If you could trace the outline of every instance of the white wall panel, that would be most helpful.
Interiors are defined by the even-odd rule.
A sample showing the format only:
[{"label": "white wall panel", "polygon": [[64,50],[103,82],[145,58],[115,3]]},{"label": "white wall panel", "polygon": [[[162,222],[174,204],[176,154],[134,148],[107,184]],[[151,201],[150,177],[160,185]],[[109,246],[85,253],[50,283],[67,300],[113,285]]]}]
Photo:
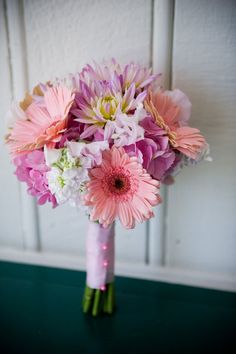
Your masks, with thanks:
[{"label": "white wall panel", "polygon": [[189,168],[182,172],[176,179],[176,184],[170,187],[168,205],[169,209],[168,226],[168,261],[169,265],[193,269],[231,273],[236,271],[236,220],[235,216],[236,206],[236,114],[236,101],[235,97],[236,89],[236,68],[235,64],[236,54],[236,5],[234,0],[223,1],[219,0],[197,1],[177,0],[175,11],[174,48],[173,55],[173,87],[178,87],[187,93],[193,104],[192,126],[199,127],[211,146],[212,163],[206,163],[196,168]]},{"label": "white wall panel", "polygon": [[11,84],[11,72],[10,53],[8,49],[8,34],[7,25],[6,8],[4,8],[4,2],[0,0],[0,49],[1,47],[0,56],[0,75],[1,79],[0,92],[0,151],[0,185],[1,189],[0,196],[0,245],[2,246],[7,245],[12,247],[21,248],[23,247],[22,229],[21,220],[21,210],[19,186],[15,176],[13,174],[13,167],[10,163],[9,155],[6,147],[4,143],[3,138],[6,133],[6,122],[5,117],[10,105],[12,99]]},{"label": "white wall panel", "polygon": [[65,1],[61,0],[25,0],[25,20],[26,28],[30,85],[32,86],[40,80],[45,81],[56,76],[60,77],[79,70],[84,64],[93,60],[101,61],[104,58],[114,57],[124,63],[130,60],[137,60],[144,64],[148,64],[150,57],[150,48],[151,26],[150,22],[151,12],[151,0],[122,0],[118,1],[114,0],[69,0]]},{"label": "white wall panel", "polygon": [[[28,61],[29,82],[31,87],[39,81],[45,81],[56,76],[60,77],[80,69],[85,63],[94,60],[100,61],[104,58],[114,57],[123,63],[132,60],[148,65],[150,60],[151,36],[151,1],[122,0],[84,1],[73,0],[65,1],[42,0],[33,1],[24,1],[24,7]],[[69,252],[84,254],[84,247],[87,219],[82,213],[65,206],[51,211],[49,206],[38,208],[39,215],[41,242],[42,250]],[[146,225],[138,225],[135,231],[124,231],[118,224],[117,231],[116,248],[118,260],[135,261],[144,261],[146,242]]]}]

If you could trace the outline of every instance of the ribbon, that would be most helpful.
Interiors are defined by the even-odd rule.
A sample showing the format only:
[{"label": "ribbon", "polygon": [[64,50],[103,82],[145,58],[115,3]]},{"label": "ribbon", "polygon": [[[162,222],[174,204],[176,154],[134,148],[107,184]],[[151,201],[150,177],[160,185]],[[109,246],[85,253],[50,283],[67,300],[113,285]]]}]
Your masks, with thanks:
[{"label": "ribbon", "polygon": [[115,227],[114,223],[106,229],[99,224],[94,222],[89,222],[86,243],[86,262],[87,276],[86,280],[87,286],[93,289],[98,289],[105,290],[106,284],[113,282],[114,278],[114,253],[115,249],[114,245]]}]

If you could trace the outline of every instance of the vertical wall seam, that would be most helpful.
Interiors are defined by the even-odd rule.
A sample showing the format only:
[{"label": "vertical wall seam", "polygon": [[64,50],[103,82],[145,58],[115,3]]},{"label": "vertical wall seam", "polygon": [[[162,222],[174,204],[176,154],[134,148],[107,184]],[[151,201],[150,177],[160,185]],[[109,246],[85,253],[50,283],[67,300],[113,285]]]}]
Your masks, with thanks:
[{"label": "vertical wall seam", "polygon": [[[153,0],[152,5],[153,3],[152,25],[153,29],[152,40],[152,58],[151,63],[155,73],[162,73],[159,84],[166,89],[171,88],[172,82],[172,68],[173,46],[174,15],[174,10],[175,4],[174,0]],[[161,189],[161,193],[163,201],[162,205],[158,209],[158,214],[155,221],[150,221],[150,227],[149,234],[150,232],[149,249],[149,263],[156,265],[166,266],[168,262],[168,198],[168,187],[163,185]]]},{"label": "vertical wall seam", "polygon": [[[27,60],[27,55],[26,32],[25,26],[24,5],[23,0],[13,1],[8,1],[4,0],[4,15],[6,20],[7,28],[9,59],[10,74],[11,76],[11,94],[13,99],[17,99],[18,84],[19,79],[25,92],[29,89],[29,78]],[[25,213],[25,205],[22,198],[24,198],[25,191],[22,185],[18,182],[19,189],[21,208],[20,212],[21,214],[23,233],[23,243],[25,250],[32,247],[36,250],[41,250],[40,235],[38,213],[36,201],[32,199],[32,203],[27,204],[26,216]],[[20,56],[16,58],[16,52],[14,58],[14,40],[20,44]],[[14,61],[19,64],[21,72],[18,79],[18,74],[16,70],[18,66],[15,64],[16,68],[14,68]],[[30,238],[30,245],[29,247],[28,238]],[[34,220],[29,220],[32,216]]]},{"label": "vertical wall seam", "polygon": [[[163,266],[165,266],[169,264],[169,254],[168,250],[169,250],[168,244],[169,234],[169,193],[168,185],[165,189],[164,193],[165,197],[164,216],[163,240]],[[170,42],[171,43],[170,50],[170,68],[169,85],[168,89],[172,89],[173,71],[173,58],[174,36],[174,32],[175,10],[175,0],[172,0],[172,6],[170,15],[171,17],[170,24],[171,22],[170,37],[171,35]]]},{"label": "vertical wall seam", "polygon": [[26,39],[25,19],[24,8],[24,0],[18,0],[20,4],[21,17],[22,17],[21,25],[21,29],[22,47],[23,53],[25,53],[26,54],[22,56],[23,60],[24,71],[26,82],[26,89],[29,90],[29,81],[28,64],[27,60],[28,56],[28,53]]},{"label": "vertical wall seam", "polygon": [[[10,85],[11,101],[13,101],[14,97],[14,90],[13,73],[12,56],[10,43],[9,24],[7,12],[7,0],[3,0],[3,4],[4,18],[6,31],[7,47],[8,63],[8,67],[10,79]],[[21,194],[21,187],[19,182],[17,183],[17,187],[18,197],[20,202],[20,206],[22,206],[22,201],[20,196]],[[21,235],[23,247],[24,247],[24,235],[23,224],[21,230]],[[22,214],[21,210],[20,213]]]},{"label": "vertical wall seam", "polygon": [[[28,51],[26,35],[25,18],[25,13],[24,9],[25,7],[24,3],[25,4],[24,0],[20,0],[20,5],[22,17],[21,25],[22,37],[22,49],[24,53],[23,58],[23,62],[25,75],[26,81],[26,89],[29,90],[29,79],[28,62],[27,57],[28,59]],[[43,250],[42,249],[40,234],[40,230],[39,219],[38,208],[35,197],[34,199],[33,205],[34,209],[35,221],[35,228],[37,240],[37,250],[39,251]]]},{"label": "vertical wall seam", "polygon": [[[154,30],[154,0],[151,0],[150,5],[150,40],[149,61],[149,67],[151,67],[152,69],[153,63],[153,48],[154,34],[153,36]],[[146,226],[145,231],[146,235],[145,240],[145,249],[144,260],[145,264],[149,264],[150,262],[150,220],[146,221]]]},{"label": "vertical wall seam", "polygon": [[170,56],[170,70],[169,85],[169,89],[172,89],[173,79],[173,60],[174,42],[174,37],[175,19],[175,9],[176,1],[174,0],[172,0],[173,4],[172,3],[171,20],[172,25],[171,32],[171,39]]},{"label": "vertical wall seam", "polygon": [[[162,264],[163,266],[167,266],[169,262],[168,250],[169,228],[169,187],[165,186],[163,191],[164,197],[164,202],[165,202],[163,214],[164,214],[163,236],[162,251],[163,258],[162,259]],[[171,23],[170,46],[169,50],[170,52],[169,67],[170,65],[168,88],[172,90],[173,70],[173,57],[174,35],[174,31],[175,9],[175,0],[172,0],[172,6],[170,15],[171,17],[170,23]]]},{"label": "vertical wall seam", "polygon": [[150,8],[151,12],[150,17],[150,52],[149,63],[149,67],[153,68],[153,51],[154,35],[154,1],[156,0],[151,0]]},{"label": "vertical wall seam", "polygon": [[[154,0],[151,0],[150,7],[150,12],[151,10],[150,17],[150,44],[149,63],[149,67],[151,67],[152,69],[153,63],[153,51],[154,31]],[[146,235],[145,242],[146,240],[145,247],[145,264],[149,264],[150,262],[150,220],[146,221]]]},{"label": "vertical wall seam", "polygon": [[8,62],[8,66],[10,75],[10,84],[11,96],[11,100],[13,100],[13,78],[12,61],[10,45],[9,27],[7,12],[7,7],[6,0],[3,0],[4,21],[5,22],[7,45]]}]

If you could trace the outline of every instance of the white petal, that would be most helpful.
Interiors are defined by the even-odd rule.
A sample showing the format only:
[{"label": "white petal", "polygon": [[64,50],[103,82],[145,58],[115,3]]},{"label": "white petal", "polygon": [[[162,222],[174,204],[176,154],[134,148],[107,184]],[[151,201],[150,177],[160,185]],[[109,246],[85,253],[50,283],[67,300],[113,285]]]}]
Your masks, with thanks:
[{"label": "white petal", "polygon": [[48,149],[46,145],[44,145],[44,153],[46,164],[47,166],[51,166],[54,163],[58,161],[61,157],[61,149]]},{"label": "white petal", "polygon": [[72,155],[72,156],[76,157],[80,157],[81,156],[81,152],[85,146],[87,144],[80,142],[78,142],[68,141],[67,144],[68,147]]}]

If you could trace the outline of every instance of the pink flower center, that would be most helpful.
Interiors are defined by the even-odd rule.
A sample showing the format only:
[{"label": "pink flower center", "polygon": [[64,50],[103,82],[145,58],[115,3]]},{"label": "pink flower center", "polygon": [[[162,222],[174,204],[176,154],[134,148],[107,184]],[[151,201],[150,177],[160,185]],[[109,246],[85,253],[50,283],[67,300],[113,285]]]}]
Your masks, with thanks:
[{"label": "pink flower center", "polygon": [[138,182],[135,176],[131,176],[130,172],[121,167],[116,167],[118,168],[112,168],[110,172],[106,174],[106,175],[102,183],[102,186],[105,193],[110,196],[118,197],[118,198],[122,197],[122,199],[129,199],[137,190],[138,186]]}]

